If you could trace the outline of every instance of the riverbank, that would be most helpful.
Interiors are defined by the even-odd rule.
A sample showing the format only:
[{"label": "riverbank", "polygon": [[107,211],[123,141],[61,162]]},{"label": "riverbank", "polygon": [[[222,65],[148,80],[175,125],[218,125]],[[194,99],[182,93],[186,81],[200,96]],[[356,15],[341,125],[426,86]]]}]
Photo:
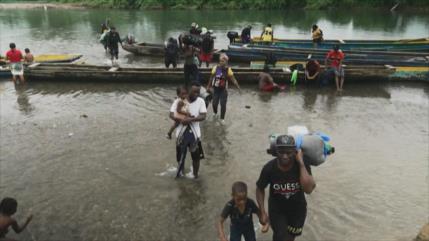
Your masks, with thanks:
[{"label": "riverbank", "polygon": [[0,3],[0,10],[5,9],[82,9],[86,7],[85,5],[74,3],[76,4],[66,3]]},{"label": "riverbank", "polygon": [[377,8],[381,9],[403,11],[429,11],[429,2],[425,3],[418,0],[407,0],[398,5],[394,0],[389,4],[378,4],[371,1],[366,1],[360,2],[349,1],[342,3],[334,3],[330,0],[322,1],[269,1],[269,2],[258,0],[228,1],[224,1],[220,3],[212,0],[204,1],[185,2],[181,1],[163,1],[157,0],[153,1],[137,0],[119,0],[115,1],[109,0],[48,0],[35,3],[33,2],[22,2],[18,1],[14,2],[0,3],[0,9],[36,9],[41,8],[50,9],[71,9],[94,8],[129,9],[218,9],[227,10],[250,9],[258,10],[277,9],[310,9],[314,10],[319,9],[338,9],[351,7],[355,9]]}]

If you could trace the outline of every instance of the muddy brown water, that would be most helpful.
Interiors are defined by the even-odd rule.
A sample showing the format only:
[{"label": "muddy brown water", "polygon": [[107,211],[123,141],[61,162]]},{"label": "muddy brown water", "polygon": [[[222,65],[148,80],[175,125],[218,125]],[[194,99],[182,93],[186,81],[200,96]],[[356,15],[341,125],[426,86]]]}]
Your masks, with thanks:
[{"label": "muddy brown water", "polygon": [[[249,196],[254,199],[255,183],[263,164],[272,158],[265,153],[269,133],[284,133],[289,125],[301,125],[328,133],[337,151],[325,164],[312,169],[318,188],[308,197],[309,211],[303,234],[298,240],[411,240],[428,218],[429,202],[428,166],[429,156],[429,86],[424,83],[345,84],[345,91],[340,95],[330,88],[320,89],[301,86],[276,94],[261,94],[252,86],[245,86],[241,95],[235,89],[230,91],[226,123],[223,127],[213,118],[211,108],[202,126],[203,142],[207,158],[202,161],[200,180],[185,178],[174,181],[174,142],[164,137],[172,122],[167,118],[169,108],[175,97],[175,85],[156,86],[133,83],[55,82],[31,82],[17,89],[10,81],[1,80],[0,86],[0,198],[11,196],[17,198],[19,203],[17,217],[21,222],[28,213],[34,213],[34,219],[22,234],[9,236],[24,240],[217,240],[215,223],[224,205],[230,198],[230,185],[239,179],[249,184]],[[316,21],[323,27],[325,34],[334,38],[408,38],[424,36],[429,15],[365,11],[354,13],[279,11],[230,12],[164,11],[73,10],[1,10],[0,15],[0,49],[2,54],[12,40],[20,47],[30,47],[34,53],[84,53],[86,62],[105,65],[107,58],[97,41],[96,33],[105,16],[110,16],[123,35],[128,31],[134,32],[138,39],[152,42],[176,35],[194,20],[213,29],[219,37],[218,47],[226,46],[225,30],[238,30],[249,22],[259,29],[267,20],[278,26],[275,31],[285,37],[307,38],[310,25]],[[135,57],[121,51],[120,58],[121,64],[136,66],[159,65],[143,57]],[[271,233],[263,235],[257,229],[258,240],[270,240]]]}]

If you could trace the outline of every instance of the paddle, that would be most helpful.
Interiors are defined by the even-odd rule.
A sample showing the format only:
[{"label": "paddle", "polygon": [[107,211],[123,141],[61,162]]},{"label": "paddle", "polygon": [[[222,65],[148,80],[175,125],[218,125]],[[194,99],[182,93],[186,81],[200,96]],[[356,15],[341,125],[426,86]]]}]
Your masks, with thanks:
[{"label": "paddle", "polygon": [[429,42],[429,38],[419,38],[417,39],[404,39],[393,42],[396,43],[410,43],[414,42],[427,41]]}]

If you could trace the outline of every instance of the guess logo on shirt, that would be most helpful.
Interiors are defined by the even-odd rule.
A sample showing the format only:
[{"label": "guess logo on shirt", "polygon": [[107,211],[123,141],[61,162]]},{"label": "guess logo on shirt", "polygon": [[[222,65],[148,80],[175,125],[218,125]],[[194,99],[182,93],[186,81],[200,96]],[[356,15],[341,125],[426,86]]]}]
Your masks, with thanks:
[{"label": "guess logo on shirt", "polygon": [[274,194],[278,194],[282,195],[287,199],[288,199],[295,194],[300,191],[301,191],[301,186],[299,182],[291,182],[293,183],[288,182],[286,183],[275,183],[272,185],[273,193]]}]

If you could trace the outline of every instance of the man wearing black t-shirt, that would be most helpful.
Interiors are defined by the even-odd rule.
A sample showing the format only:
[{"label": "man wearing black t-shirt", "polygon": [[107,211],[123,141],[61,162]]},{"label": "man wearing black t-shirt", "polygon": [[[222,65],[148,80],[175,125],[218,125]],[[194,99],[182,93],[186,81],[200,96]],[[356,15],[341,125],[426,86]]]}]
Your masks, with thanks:
[{"label": "man wearing black t-shirt", "polygon": [[[276,138],[276,151],[277,157],[266,164],[263,168],[257,183],[256,196],[258,205],[262,213],[262,222],[268,221],[268,217],[273,231],[273,241],[293,241],[295,237],[301,235],[307,212],[307,204],[305,199],[304,192],[310,194],[314,189],[316,185],[312,176],[310,166],[304,165],[302,150],[297,151],[293,136],[283,135]],[[265,193],[265,188],[270,184],[270,192],[268,204],[268,216],[264,207]]]}]

